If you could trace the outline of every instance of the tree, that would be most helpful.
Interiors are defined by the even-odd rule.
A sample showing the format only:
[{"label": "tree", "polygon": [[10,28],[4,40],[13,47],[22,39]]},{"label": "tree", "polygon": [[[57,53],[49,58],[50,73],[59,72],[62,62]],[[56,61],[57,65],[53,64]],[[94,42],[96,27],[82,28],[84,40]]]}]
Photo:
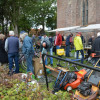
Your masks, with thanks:
[{"label": "tree", "polygon": [[57,13],[55,9],[56,9],[55,7],[52,13],[54,14],[48,16],[46,23],[46,26],[51,29],[53,30],[53,29],[57,28]]},{"label": "tree", "polygon": [[[0,0],[0,25],[2,28],[2,32],[4,33],[5,29],[7,33],[8,29],[8,25],[9,23],[11,27],[9,28],[14,28],[13,29],[17,35],[20,30],[22,30],[29,31],[32,26],[35,26],[36,28],[40,25],[42,25],[43,26],[43,30],[44,30],[44,26],[46,25],[48,26],[46,27],[52,27],[52,28],[56,26],[56,6],[52,6],[54,5],[56,0]],[[52,25],[49,24],[49,20],[50,22]]]},{"label": "tree", "polygon": [[[46,24],[47,21],[47,25],[49,20],[50,21],[56,23],[56,6],[54,6],[56,2],[56,0],[37,0],[37,2],[35,6],[35,12],[36,12],[34,16],[34,22],[36,26],[42,25],[44,31],[45,29],[44,28]],[[46,26],[52,27],[54,27],[50,25],[50,24],[48,25]]]},{"label": "tree", "polygon": [[[27,29],[27,23],[28,24],[31,24],[29,25],[28,26],[32,26],[32,24],[30,23],[30,19],[28,15],[28,12],[32,10],[29,10],[32,5],[33,4],[35,0],[1,0],[0,3],[2,10],[2,12],[0,18],[2,22],[1,23],[2,26],[4,26],[4,18],[8,24],[10,22],[11,25],[12,23],[11,27],[12,26],[16,34],[18,34],[18,27],[20,26],[21,28],[20,23],[23,24],[24,24],[24,25]],[[23,18],[27,21],[23,21],[24,22],[21,21]],[[26,24],[24,23],[26,22]],[[29,27],[28,28],[29,30]]]}]

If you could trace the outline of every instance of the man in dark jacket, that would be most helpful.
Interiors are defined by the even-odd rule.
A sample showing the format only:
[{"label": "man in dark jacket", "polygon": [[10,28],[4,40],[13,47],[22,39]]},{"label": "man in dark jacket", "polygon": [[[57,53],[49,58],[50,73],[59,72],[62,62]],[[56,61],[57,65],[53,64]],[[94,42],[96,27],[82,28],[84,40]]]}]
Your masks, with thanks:
[{"label": "man in dark jacket", "polygon": [[13,65],[13,60],[15,63],[16,68],[15,73],[19,73],[19,62],[18,64],[19,57],[19,53],[20,43],[18,38],[14,36],[14,31],[9,31],[9,36],[11,36],[7,38],[5,42],[5,51],[9,52],[8,53],[9,69],[10,75],[12,75],[13,71],[12,69]]},{"label": "man in dark jacket", "polygon": [[[90,46],[92,46],[94,40],[94,36],[93,35],[90,39],[89,37],[88,44]],[[89,57],[92,51],[90,50],[92,49],[88,49],[87,54],[88,52],[88,56],[86,57]]]},{"label": "man in dark jacket", "polygon": [[69,55],[70,51],[70,46],[72,43],[72,38],[73,34],[69,34],[71,35],[67,36],[66,41],[66,57],[70,57],[70,53]]},{"label": "man in dark jacket", "polygon": [[[98,32],[97,35],[97,37],[94,41],[92,47],[92,52],[95,53],[96,53],[96,57],[94,57],[95,63],[98,61],[100,54],[100,32]],[[99,65],[99,64],[98,63],[98,65]]]},{"label": "man in dark jacket", "polygon": [[92,45],[94,40],[94,36],[93,36],[91,37],[90,37],[88,41],[88,45]]},{"label": "man in dark jacket", "polygon": [[81,32],[77,32],[80,34],[82,41],[82,43],[85,43],[85,39]]}]

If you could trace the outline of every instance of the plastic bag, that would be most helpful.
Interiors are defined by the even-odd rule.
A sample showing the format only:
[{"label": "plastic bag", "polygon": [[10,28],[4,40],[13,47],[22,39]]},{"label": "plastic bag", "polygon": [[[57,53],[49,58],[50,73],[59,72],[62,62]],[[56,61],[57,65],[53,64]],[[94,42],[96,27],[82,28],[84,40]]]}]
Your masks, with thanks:
[{"label": "plastic bag", "polygon": [[62,56],[60,55],[64,55],[65,57],[65,53],[64,49],[57,49],[57,55]]}]

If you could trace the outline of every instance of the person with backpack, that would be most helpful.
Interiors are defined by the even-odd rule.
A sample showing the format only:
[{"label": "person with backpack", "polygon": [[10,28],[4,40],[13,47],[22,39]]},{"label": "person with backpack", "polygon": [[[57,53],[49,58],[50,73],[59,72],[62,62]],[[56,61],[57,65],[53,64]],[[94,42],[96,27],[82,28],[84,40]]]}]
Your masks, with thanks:
[{"label": "person with backpack", "polygon": [[[46,54],[50,51],[50,43],[49,39],[46,34],[45,32],[41,39],[40,50],[40,61],[41,59],[40,63],[42,63],[42,54],[44,53],[42,53],[44,49],[45,49],[47,53]],[[45,63],[47,66],[48,61],[47,63],[47,56],[45,59]]]}]

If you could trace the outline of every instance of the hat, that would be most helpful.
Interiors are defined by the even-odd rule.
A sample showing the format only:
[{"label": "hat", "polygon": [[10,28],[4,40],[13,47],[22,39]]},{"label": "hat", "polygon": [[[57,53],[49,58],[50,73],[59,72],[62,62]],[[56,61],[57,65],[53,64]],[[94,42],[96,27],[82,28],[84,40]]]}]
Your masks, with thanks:
[{"label": "hat", "polygon": [[100,36],[100,32],[98,32],[97,35],[97,37]]},{"label": "hat", "polygon": [[14,36],[14,31],[9,31],[9,35],[11,36]]},{"label": "hat", "polygon": [[79,32],[75,35],[77,36],[80,36],[81,34]]},{"label": "hat", "polygon": [[19,33],[21,34],[26,33],[24,30]]},{"label": "hat", "polygon": [[78,34],[82,35],[81,31],[80,33],[79,31]]}]

